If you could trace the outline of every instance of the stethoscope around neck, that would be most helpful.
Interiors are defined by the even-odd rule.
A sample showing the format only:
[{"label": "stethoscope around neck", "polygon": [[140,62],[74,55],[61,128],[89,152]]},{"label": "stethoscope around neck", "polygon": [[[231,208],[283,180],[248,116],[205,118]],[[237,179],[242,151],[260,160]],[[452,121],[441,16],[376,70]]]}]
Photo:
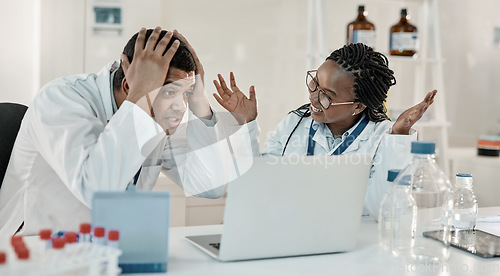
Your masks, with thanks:
[{"label": "stethoscope around neck", "polygon": [[[366,115],[357,126],[344,140],[334,151],[331,155],[340,155],[353,143],[366,127],[369,122],[369,119]],[[310,156],[314,155],[315,142],[313,138],[316,131],[312,126],[315,121],[313,119],[309,129],[308,142],[307,155]],[[282,152],[283,157],[287,147],[287,146],[293,134],[297,128],[300,124],[304,117],[307,117],[311,114],[306,111],[302,114],[300,119],[288,137]]]}]

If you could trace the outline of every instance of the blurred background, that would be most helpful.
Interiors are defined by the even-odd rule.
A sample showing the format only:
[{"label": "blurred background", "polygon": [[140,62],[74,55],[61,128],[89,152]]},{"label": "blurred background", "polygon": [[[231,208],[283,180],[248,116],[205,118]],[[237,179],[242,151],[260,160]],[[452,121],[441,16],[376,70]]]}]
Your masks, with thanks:
[{"label": "blurred background", "polygon": [[[183,33],[195,48],[204,66],[206,89],[209,99],[216,110],[222,110],[211,94],[215,91],[212,82],[219,72],[228,79],[230,71],[234,72],[239,86],[246,94],[251,84],[256,86],[259,112],[258,122],[261,129],[261,146],[281,119],[291,110],[307,102],[308,93],[305,84],[306,70],[316,69],[332,51],[343,46],[346,40],[346,25],[357,17],[358,5],[364,5],[368,18],[376,27],[376,50],[388,54],[389,42],[389,28],[399,21],[401,8],[408,8],[411,23],[422,29],[421,4],[427,0],[402,1],[394,0],[324,0],[320,21],[317,13],[309,16],[309,0],[190,0],[26,0],[20,1],[0,0],[0,26],[2,35],[0,57],[0,101],[18,102],[28,105],[41,87],[51,80],[66,75],[97,72],[109,62],[118,60],[123,47],[132,35],[142,27],[153,28],[158,25],[168,30],[176,29]],[[451,166],[450,177],[456,172],[468,170],[480,175],[493,186],[500,163],[496,157],[494,162],[481,160],[466,164],[475,154],[475,147],[480,134],[500,135],[500,15],[500,0],[437,0],[437,23],[429,26],[431,31],[439,31],[440,47],[443,62],[442,93],[437,95],[435,104],[427,113],[436,115],[438,106],[449,124],[447,130],[450,159],[456,162]],[[395,71],[399,83],[389,92],[388,109],[395,112],[414,105],[435,87],[430,71],[418,95],[414,96],[414,64],[391,59],[390,66]],[[324,41],[322,49],[309,51],[307,45],[312,40],[308,26],[312,21],[321,23]],[[437,140],[442,133],[427,127],[423,132],[432,140]],[[488,172],[479,172],[480,168],[491,168]]]},{"label": "blurred background", "polygon": [[[368,20],[375,24],[377,34],[376,49],[387,54],[389,41],[389,27],[399,21],[400,8],[407,8],[411,17],[410,22],[418,27],[419,1],[374,0],[358,1],[327,0],[323,2],[324,42],[324,53],[318,53],[312,68],[307,68],[307,46],[308,2],[303,0],[231,0],[190,1],[176,0],[101,0],[28,0],[18,1],[0,0],[0,24],[3,36],[0,57],[1,66],[0,81],[2,85],[0,100],[29,104],[36,92],[47,82],[58,77],[71,74],[97,72],[108,62],[118,59],[123,47],[130,37],[142,27],[152,28],[158,25],[168,30],[177,29],[185,35],[196,49],[206,69],[207,92],[215,108],[220,108],[210,94],[215,91],[211,81],[220,73],[227,77],[232,70],[242,91],[248,92],[249,85],[255,85],[259,104],[259,123],[262,131],[261,140],[265,140],[276,125],[288,112],[306,101],[305,71],[317,68],[330,52],[342,46],[345,42],[347,24],[356,18],[358,5],[365,5]],[[443,58],[445,98],[438,95],[436,101],[445,101],[450,147],[474,146],[479,134],[500,134],[500,90],[500,37],[500,2],[496,0],[438,0],[438,14]],[[401,81],[391,90],[389,104],[400,105],[387,107],[399,109],[415,104],[412,96],[406,97],[404,79],[409,75],[391,63]],[[121,14],[117,26],[106,27],[95,20],[96,7],[120,8]],[[409,102],[399,103],[401,98],[409,99]]]}]

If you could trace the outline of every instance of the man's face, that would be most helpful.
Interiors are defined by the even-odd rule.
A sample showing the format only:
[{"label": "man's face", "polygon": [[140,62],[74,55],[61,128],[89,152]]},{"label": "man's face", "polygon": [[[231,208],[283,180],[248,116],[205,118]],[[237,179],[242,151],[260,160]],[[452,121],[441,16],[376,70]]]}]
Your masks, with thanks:
[{"label": "man's face", "polygon": [[188,72],[172,67],[169,69],[163,86],[158,93],[153,103],[153,110],[155,115],[155,119],[169,135],[173,134],[179,125],[187,108],[188,97],[190,96],[194,89],[195,81],[195,76],[194,71]]}]

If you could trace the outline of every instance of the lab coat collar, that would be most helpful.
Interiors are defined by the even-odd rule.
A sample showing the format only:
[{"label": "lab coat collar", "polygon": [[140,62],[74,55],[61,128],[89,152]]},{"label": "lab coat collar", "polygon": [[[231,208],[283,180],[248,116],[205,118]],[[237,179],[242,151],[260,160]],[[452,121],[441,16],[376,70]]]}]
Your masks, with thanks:
[{"label": "lab coat collar", "polygon": [[[316,131],[315,135],[313,136],[313,140],[321,146],[327,151],[329,151],[329,147],[327,139],[327,135],[333,136],[326,125],[326,124],[313,121],[312,126]],[[371,120],[362,132],[344,152],[344,154],[358,149],[360,145],[360,141],[364,141],[370,138],[374,131],[374,127],[370,127],[374,124]],[[348,135],[353,132],[355,128],[359,125],[362,120],[364,119],[365,115],[363,115],[358,121],[358,122],[345,132],[343,133],[342,138],[342,143]],[[335,146],[330,152],[331,155],[336,148]],[[304,125],[308,128],[312,125],[311,124]]]},{"label": "lab coat collar", "polygon": [[[376,128],[372,126],[376,123],[372,121],[369,121],[368,124],[358,137],[354,140],[352,144],[345,150],[343,154],[349,153],[350,152],[357,151],[360,146],[361,141],[365,141],[369,139],[373,134]],[[354,127],[349,130],[349,131],[353,131],[356,126],[362,121],[365,116],[364,114],[363,116]]]},{"label": "lab coat collar", "polygon": [[112,95],[113,91],[112,86],[111,74],[119,67],[119,62],[115,61],[108,64],[103,68],[100,71],[97,75],[96,80],[105,110],[106,116],[106,120],[109,121],[114,114],[113,109],[113,102],[114,98]]},{"label": "lab coat collar", "polygon": [[[326,124],[313,121],[312,126],[312,128],[316,130],[315,135],[314,133],[313,139],[317,144],[325,149],[325,151],[329,151],[330,146],[328,142],[328,137],[331,137],[331,139],[334,139],[333,136],[328,128]],[[311,123],[306,125],[311,126]]]}]

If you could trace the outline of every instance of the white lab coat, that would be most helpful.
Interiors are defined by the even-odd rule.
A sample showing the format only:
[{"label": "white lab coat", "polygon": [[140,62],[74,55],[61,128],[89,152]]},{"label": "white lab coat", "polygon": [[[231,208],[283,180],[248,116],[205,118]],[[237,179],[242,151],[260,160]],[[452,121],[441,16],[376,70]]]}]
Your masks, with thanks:
[{"label": "white lab coat", "polygon": [[[377,123],[370,121],[363,131],[353,143],[345,150],[343,154],[369,154],[373,159],[364,205],[364,214],[368,214],[376,219],[378,218],[378,212],[381,200],[387,189],[387,173],[389,169],[402,169],[411,161],[411,141],[416,140],[417,136],[416,132],[412,130],[410,135],[396,135],[390,134],[392,125],[391,121],[385,121]],[[299,121],[300,117],[293,113],[291,113],[276,126],[274,133],[266,142],[263,155],[280,156],[282,155],[283,148],[290,134]],[[294,155],[302,156],[307,155],[308,140],[312,119],[311,117],[305,117],[302,121],[293,134],[288,144],[285,152],[285,156]],[[326,124],[314,122],[313,128],[318,128],[313,137],[315,144],[314,155],[331,155],[338,144],[334,147],[327,137],[333,137]],[[357,124],[343,134],[342,141],[357,125]]]},{"label": "white lab coat", "polygon": [[135,104],[126,100],[114,114],[112,91],[112,74],[118,63],[110,63],[97,74],[84,74],[61,78],[51,82],[42,88],[30,106],[22,122],[0,193],[0,236],[13,235],[24,220],[23,234],[37,234],[42,227],[57,230],[76,231],[81,222],[90,222],[90,208],[92,193],[101,190],[114,190],[123,191],[141,167],[137,188],[149,190],[154,186],[161,169],[183,187],[187,193],[208,198],[220,197],[224,191],[224,185],[236,177],[232,155],[224,138],[230,135],[233,143],[253,143],[253,151],[258,152],[257,136],[259,131],[255,121],[241,127],[228,116],[216,116],[211,120],[200,120],[188,111],[189,122],[180,126],[174,134],[167,138],[160,125]]}]

